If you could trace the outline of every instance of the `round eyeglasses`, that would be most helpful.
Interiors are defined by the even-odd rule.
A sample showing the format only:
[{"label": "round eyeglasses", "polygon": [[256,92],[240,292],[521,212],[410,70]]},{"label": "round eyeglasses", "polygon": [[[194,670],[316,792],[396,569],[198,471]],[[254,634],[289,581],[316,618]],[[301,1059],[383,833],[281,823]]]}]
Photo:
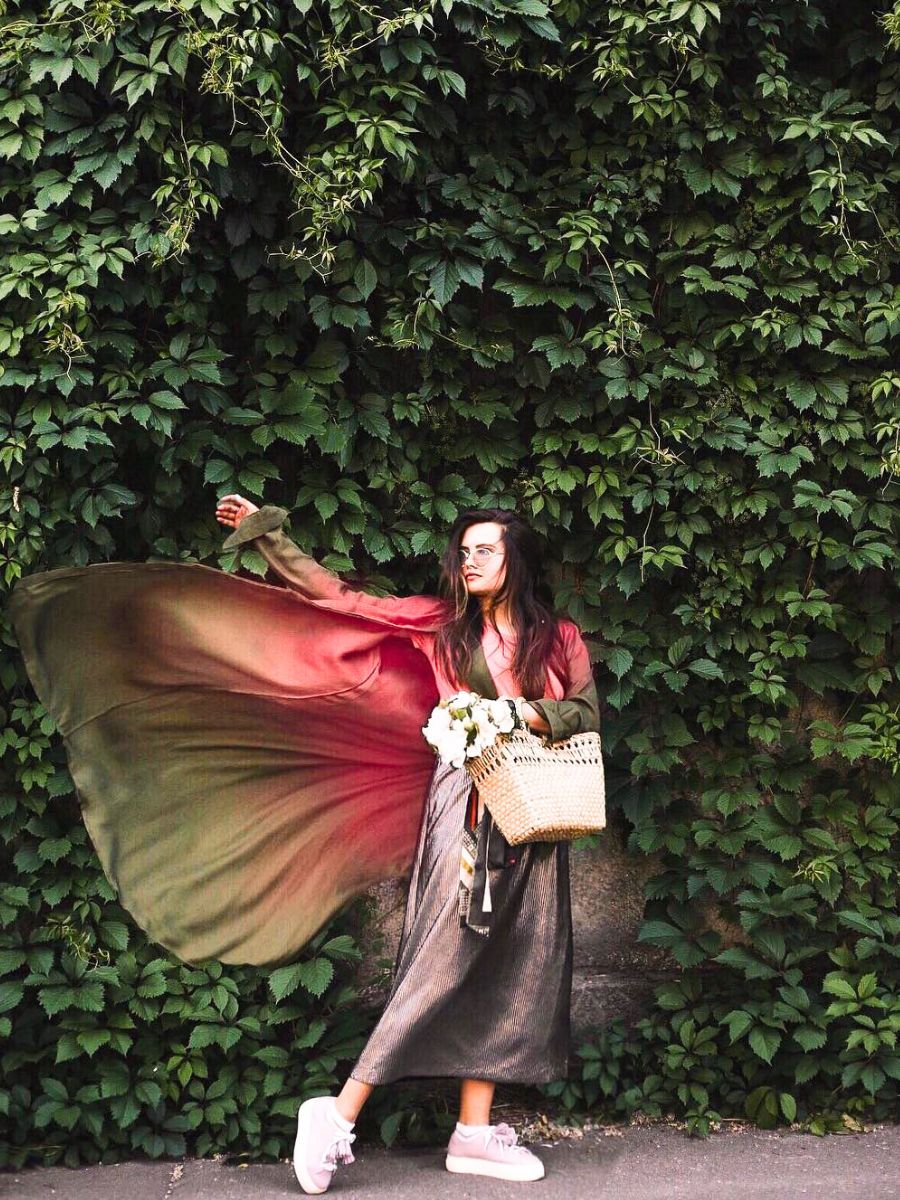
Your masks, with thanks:
[{"label": "round eyeglasses", "polygon": [[476,563],[480,565],[484,565],[492,555],[499,553],[498,549],[494,549],[487,547],[478,547],[474,551],[470,551],[466,548],[460,548],[459,552],[459,558],[460,564],[465,564],[470,555]]}]

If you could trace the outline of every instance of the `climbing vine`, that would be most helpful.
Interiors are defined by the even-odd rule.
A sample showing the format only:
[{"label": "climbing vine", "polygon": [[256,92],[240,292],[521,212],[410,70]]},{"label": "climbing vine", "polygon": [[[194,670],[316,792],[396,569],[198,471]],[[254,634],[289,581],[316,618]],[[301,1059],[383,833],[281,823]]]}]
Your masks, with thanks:
[{"label": "climbing vine", "polygon": [[[701,1133],[724,1113],[824,1130],[896,1112],[900,1010],[897,826],[900,797],[900,685],[897,637],[900,458],[897,146],[900,9],[823,0],[629,0],[600,6],[581,0],[291,0],[71,0],[4,4],[0,18],[0,457],[8,480],[0,499],[0,575],[6,589],[30,572],[111,559],[171,558],[236,569],[213,516],[215,497],[231,490],[290,509],[294,537],[337,571],[360,572],[378,588],[431,589],[446,527],[464,504],[513,504],[549,536],[557,598],[589,636],[604,708],[611,820],[636,856],[654,856],[640,938],[669,952],[673,975],[640,1025],[599,1030],[550,1094],[574,1110],[678,1115]],[[285,1153],[298,1099],[331,1086],[360,1047],[367,1019],[353,987],[356,941],[343,919],[280,972],[178,965],[149,945],[117,905],[85,837],[57,731],[36,701],[5,623],[0,954],[3,1163],[227,1151],[267,1157]],[[262,575],[263,559],[245,553],[239,568]]]}]

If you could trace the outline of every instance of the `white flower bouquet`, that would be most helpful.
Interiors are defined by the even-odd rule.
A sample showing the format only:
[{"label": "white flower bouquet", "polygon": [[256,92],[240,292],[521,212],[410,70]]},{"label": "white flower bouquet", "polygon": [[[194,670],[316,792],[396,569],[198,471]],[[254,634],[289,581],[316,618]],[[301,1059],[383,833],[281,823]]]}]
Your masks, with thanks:
[{"label": "white flower bouquet", "polygon": [[524,698],[502,697],[493,701],[472,692],[461,691],[437,704],[421,732],[443,763],[465,769],[496,826],[510,845],[540,841],[566,841],[605,827],[605,782],[599,732],[581,732],[556,741],[532,733],[523,717]]},{"label": "white flower bouquet", "polygon": [[526,726],[521,710],[525,698],[501,697],[495,700],[482,697],[473,692],[461,691],[453,696],[442,700],[435,706],[422,730],[425,739],[434,749],[442,762],[458,768],[465,765],[467,759],[473,759],[494,743],[498,736]]}]

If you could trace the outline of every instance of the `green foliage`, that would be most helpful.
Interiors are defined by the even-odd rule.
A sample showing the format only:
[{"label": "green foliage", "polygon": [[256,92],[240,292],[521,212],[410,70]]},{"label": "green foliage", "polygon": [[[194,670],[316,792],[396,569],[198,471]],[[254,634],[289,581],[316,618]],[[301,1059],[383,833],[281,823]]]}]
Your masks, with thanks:
[{"label": "green foliage", "polygon": [[[596,7],[574,0],[424,0],[377,9],[330,0],[175,0],[134,3],[9,3],[0,32],[2,461],[11,483],[0,502],[0,564],[5,587],[31,571],[116,558],[200,560],[229,569],[213,498],[231,490],[291,508],[296,538],[332,565],[413,590],[431,588],[442,529],[468,503],[515,505],[550,536],[558,598],[594,641],[608,750],[611,812],[628,826],[632,851],[658,855],[640,940],[667,948],[685,977],[659,990],[652,1016],[626,1041],[610,1030],[562,1099],[652,1112],[671,1103],[701,1133],[719,1111],[769,1123],[886,1114],[897,1101],[899,689],[896,636],[900,459],[896,184],[899,12],[865,5],[636,0]],[[348,982],[352,948],[336,927],[297,964],[273,972],[180,967],[149,948],[114,901],[83,835],[56,733],[31,695],[7,625],[0,675],[9,699],[3,738],[0,1033],[6,1035],[0,1105],[11,1131],[3,1162],[181,1152],[284,1153],[297,1098],[332,1086],[365,1032]]]},{"label": "green foliage", "polygon": [[571,1112],[622,1120],[640,1114],[656,1118],[678,1117],[691,1135],[706,1136],[716,1122],[737,1116],[767,1130],[783,1122],[812,1133],[860,1131],[874,1114],[897,1116],[887,1100],[897,1094],[892,1088],[900,1076],[896,1037],[900,1024],[900,999],[872,973],[859,974],[847,953],[836,951],[829,955],[839,968],[826,974],[818,995],[811,994],[799,967],[785,972],[773,990],[774,973],[745,971],[748,984],[737,1002],[733,979],[716,973],[687,971],[679,981],[657,987],[655,1012],[627,1030],[619,1017],[578,1049],[569,1079],[545,1087],[542,1091]]},{"label": "green foliage", "polygon": [[367,1025],[347,968],[360,955],[349,935],[323,930],[311,941],[301,962],[273,972],[212,962],[195,967],[177,963],[148,944],[119,907],[98,868],[71,800],[67,774],[53,769],[46,788],[26,790],[18,805],[7,795],[2,823],[13,881],[0,886],[0,1031],[5,1038],[0,1109],[4,1118],[3,1163],[109,1161],[139,1153],[152,1157],[184,1155],[189,1144],[199,1154],[222,1152],[251,1157],[283,1155],[293,1133],[297,1105],[304,1097],[332,1090],[362,1047]]}]

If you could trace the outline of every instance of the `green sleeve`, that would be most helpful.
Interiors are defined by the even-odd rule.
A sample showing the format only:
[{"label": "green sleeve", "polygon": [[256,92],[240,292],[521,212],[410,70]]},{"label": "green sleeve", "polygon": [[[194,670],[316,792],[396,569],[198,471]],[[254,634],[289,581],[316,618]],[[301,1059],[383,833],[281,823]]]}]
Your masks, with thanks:
[{"label": "green sleeve", "polygon": [[563,633],[565,644],[568,681],[566,695],[559,700],[542,699],[530,701],[531,705],[541,714],[550,726],[549,737],[553,740],[560,740],[577,733],[590,732],[600,732],[600,719],[599,700],[587,647],[579,630],[572,622],[566,622]]},{"label": "green sleeve", "polygon": [[339,600],[347,591],[339,576],[323,567],[310,555],[304,552],[281,528],[289,514],[287,509],[273,505],[266,505],[242,519],[239,525],[222,543],[223,550],[239,549],[251,542],[267,563],[291,588],[311,600]]},{"label": "green sleeve", "polygon": [[222,549],[235,549],[252,541],[254,547],[289,587],[310,602],[323,604],[327,607],[396,628],[399,632],[420,632],[436,628],[447,618],[446,603],[438,598],[426,595],[410,596],[376,596],[350,587],[340,577],[317,562],[315,558],[301,550],[281,527],[289,512],[280,506],[266,505],[242,519],[239,525],[222,543]]},{"label": "green sleeve", "polygon": [[267,532],[280,528],[288,515],[288,510],[274,505],[265,505],[258,510],[243,518],[235,530],[222,542],[222,549],[229,550],[235,548]]},{"label": "green sleeve", "polygon": [[595,682],[592,680],[578,692],[571,694],[560,700],[538,700],[530,701],[531,705],[543,716],[550,726],[549,736],[553,741],[563,739],[576,733],[587,732],[600,732],[600,723],[599,700]]}]

